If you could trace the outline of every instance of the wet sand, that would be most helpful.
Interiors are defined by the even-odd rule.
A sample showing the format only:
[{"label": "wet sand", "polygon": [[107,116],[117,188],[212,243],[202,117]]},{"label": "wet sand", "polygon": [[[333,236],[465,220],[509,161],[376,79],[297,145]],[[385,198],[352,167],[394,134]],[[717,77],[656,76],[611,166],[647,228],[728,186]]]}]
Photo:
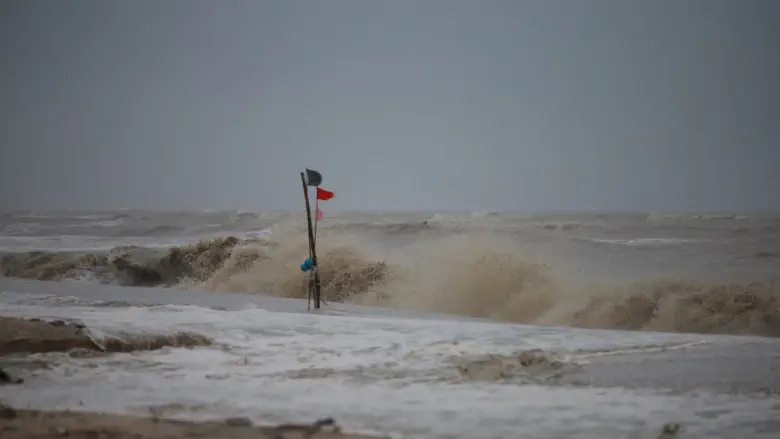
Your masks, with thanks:
[{"label": "wet sand", "polygon": [[[207,437],[217,439],[235,439],[250,438],[257,439],[328,438],[361,439],[370,437],[342,433],[333,420],[328,418],[314,420],[312,424],[291,424],[275,426],[255,426],[246,418],[229,418],[221,421],[193,422],[160,419],[153,412],[149,418],[122,415],[79,412],[60,412],[17,409],[0,404],[0,436],[10,439],[57,437],[82,438],[106,438],[119,439]],[[142,342],[132,339],[109,339],[98,342],[82,324],[58,320],[24,319],[0,316],[0,360],[6,355],[83,350],[101,352],[121,352],[143,349],[158,349],[165,345],[192,346],[207,344],[207,339],[193,335],[186,337],[179,336],[176,343],[166,343],[172,337],[146,338]],[[21,392],[24,388],[24,381],[13,372],[0,367],[0,385],[18,386]]]},{"label": "wet sand", "polygon": [[0,316],[0,355],[23,353],[63,352],[75,349],[100,350],[86,333],[83,326],[79,324],[59,320],[49,322],[38,319],[24,319]]},{"label": "wet sand", "polygon": [[[33,438],[61,438],[164,439],[192,438],[235,439],[249,438],[258,439],[337,439],[380,439],[382,436],[368,436],[342,432],[336,421],[331,418],[314,419],[308,424],[255,425],[248,419],[239,417],[208,421],[186,421],[164,418],[163,413],[150,410],[149,416],[115,414],[80,411],[52,411],[23,409],[4,405],[0,400],[0,436],[10,439]],[[17,386],[23,392],[26,383],[17,374],[18,370],[3,368],[3,356],[53,352],[71,352],[77,350],[107,353],[144,349],[158,349],[166,343],[161,342],[144,346],[136,342],[118,339],[113,342],[96,342],[86,326],[77,322],[58,320],[27,319],[0,316],[0,386]],[[659,438],[678,438],[679,427],[676,423],[663,426]],[[192,343],[192,348],[199,343]]]},{"label": "wet sand", "polygon": [[[108,328],[135,328],[135,325],[103,325],[100,319],[91,320],[75,309],[53,307],[40,309],[32,308],[22,313],[26,318],[0,316],[0,371],[7,372],[7,379],[0,375],[0,386],[5,387],[6,397],[0,404],[13,404],[14,409],[0,408],[0,437],[153,438],[205,437],[222,438],[249,437],[283,439],[303,437],[320,438],[357,437],[316,430],[312,424],[276,427],[255,427],[246,419],[226,419],[210,422],[170,421],[168,413],[154,412],[144,419],[147,413],[133,410],[133,415],[119,415],[125,408],[146,406],[146,402],[108,409],[105,405],[86,403],[70,398],[56,404],[41,404],[41,398],[67,378],[51,373],[47,382],[25,373],[26,363],[17,361],[28,354],[67,351],[79,361],[83,351],[86,357],[108,356],[112,353],[156,349],[165,346],[198,347],[212,342],[203,336],[191,333],[192,340],[202,337],[201,342],[177,344],[175,334],[124,334]],[[594,385],[603,388],[663,389],[670,394],[670,404],[679,404],[674,398],[685,392],[715,391],[740,394],[744,399],[753,394],[765,399],[777,395],[778,340],[773,338],[675,335],[676,342],[661,340],[658,348],[642,349],[647,342],[640,339],[625,352],[618,347],[588,349],[576,353],[583,361],[578,369],[550,382],[555,387],[562,385],[578,389]],[[731,419],[721,420],[727,429],[754,425],[754,432],[772,427],[764,418],[770,415],[766,403],[757,400],[735,401],[725,412]],[[656,416],[647,437],[675,438],[679,428],[674,424],[662,426],[667,420],[683,421],[685,425],[711,434],[714,428],[703,424],[698,413],[681,416]],[[344,417],[348,415],[328,403],[306,407],[307,401],[293,403],[294,410],[301,410],[296,422],[312,422],[323,416]],[[514,327],[509,340],[531,337],[551,337],[560,332],[571,332],[584,337],[597,336],[591,331],[546,327],[529,328],[521,326]],[[409,423],[408,411],[387,412],[386,421],[379,425],[371,424],[368,431],[403,431],[403,423]],[[199,326],[159,325],[151,324],[144,329],[164,332],[183,328],[211,335],[220,331]],[[480,425],[472,428],[471,437],[496,437],[493,426]],[[168,292],[150,303],[168,302],[168,296],[197,303],[195,295]],[[103,392],[103,388],[84,381],[69,391]],[[245,295],[211,294],[208,299],[230,298],[237,309]],[[259,422],[274,422],[278,418],[273,404],[257,410],[270,415]],[[23,408],[70,409],[85,410],[71,413],[24,410]],[[722,404],[691,401],[699,407],[723,410]],[[18,398],[22,393],[44,392],[32,399]],[[532,427],[541,431],[557,428],[549,423]],[[635,422],[624,415],[608,422]],[[238,411],[224,410],[218,416],[236,416]],[[588,430],[586,409],[574,408],[583,412],[584,429]],[[126,294],[144,306],[147,299]],[[531,416],[526,419],[534,423],[548,419]],[[712,437],[733,437],[727,432],[719,432]],[[170,399],[163,403],[179,403],[187,398]],[[64,320],[43,320],[31,317],[45,316]],[[255,402],[260,405],[270,399],[265,395]],[[339,316],[330,316],[321,320],[323,325]],[[614,331],[598,332],[599,336],[615,335]],[[162,318],[167,321],[179,314],[166,314]],[[290,313],[296,302],[286,301]],[[278,318],[267,323],[272,327],[280,322]],[[624,332],[624,336],[640,336],[635,332]],[[491,340],[504,335],[491,332]],[[223,310],[208,310],[221,316]],[[407,429],[410,438],[418,433]],[[115,414],[100,414],[95,411],[108,411]],[[261,318],[270,319],[271,315],[259,314]],[[205,392],[215,390],[210,383]],[[86,320],[87,326],[79,320],[80,315]],[[483,423],[479,418],[471,426]],[[611,410],[606,400],[605,412]],[[395,327],[381,331],[398,331]],[[473,327],[478,332],[488,329]],[[501,326],[487,325],[493,330]],[[224,341],[217,334],[214,340]],[[105,335],[99,328],[111,332]],[[753,418],[742,413],[756,414]],[[111,306],[98,309],[113,310]],[[653,415],[649,408],[643,412]]]},{"label": "wet sand", "polygon": [[327,418],[311,424],[291,424],[275,426],[254,426],[249,420],[242,418],[231,418],[220,421],[192,422],[159,419],[155,417],[144,418],[132,416],[76,412],[50,412],[31,410],[19,410],[0,405],[0,434],[4,439],[55,438],[96,439],[100,438],[123,439],[154,439],[195,438],[230,439],[338,439],[380,439],[373,437],[343,433]]},{"label": "wet sand", "polygon": [[[246,418],[229,418],[218,421],[196,422],[122,415],[66,411],[62,412],[30,410],[20,410],[0,405],[0,434],[5,439],[54,438],[95,439],[169,439],[192,438],[229,439],[390,439],[383,436],[369,436],[342,432],[339,426],[330,418],[324,418],[308,424],[284,424],[273,426],[255,426]],[[681,426],[677,424],[666,424],[660,430],[656,439],[680,439]]]},{"label": "wet sand", "polygon": [[39,319],[24,319],[0,316],[0,356],[19,353],[65,352],[78,349],[83,350],[105,352],[126,352],[140,350],[153,350],[168,346],[191,347],[208,345],[212,342],[206,337],[195,334],[180,333],[165,335],[139,335],[119,334],[115,337],[94,337],[82,323],[59,320],[46,321]]}]

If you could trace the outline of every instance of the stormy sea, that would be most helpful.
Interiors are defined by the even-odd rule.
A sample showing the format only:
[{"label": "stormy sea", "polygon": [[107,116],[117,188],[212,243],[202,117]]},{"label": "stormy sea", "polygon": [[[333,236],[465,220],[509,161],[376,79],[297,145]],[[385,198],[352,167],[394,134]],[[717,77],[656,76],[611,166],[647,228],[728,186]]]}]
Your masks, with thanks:
[{"label": "stormy sea", "polygon": [[308,275],[299,268],[309,254],[304,212],[260,213],[228,211],[166,212],[123,210],[102,212],[13,212],[0,215],[0,317],[77,322],[89,335],[89,345],[101,347],[91,354],[72,349],[26,349],[18,336],[0,351],[0,366],[24,378],[24,387],[0,386],[0,402],[18,407],[143,414],[153,410],[188,420],[242,415],[259,423],[290,422],[330,415],[352,431],[411,438],[776,438],[780,433],[780,215],[764,214],[408,212],[330,213],[317,226],[317,248],[324,303],[322,310],[307,310]]}]

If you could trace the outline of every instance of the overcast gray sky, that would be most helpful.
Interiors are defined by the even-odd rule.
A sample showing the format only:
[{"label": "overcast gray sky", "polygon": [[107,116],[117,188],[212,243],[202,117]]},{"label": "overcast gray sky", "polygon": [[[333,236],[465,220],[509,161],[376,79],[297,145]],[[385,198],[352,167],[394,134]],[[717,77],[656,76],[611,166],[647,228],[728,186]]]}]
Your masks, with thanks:
[{"label": "overcast gray sky", "polygon": [[337,193],[325,209],[526,210],[780,210],[780,1],[720,0],[504,0],[328,0],[251,0],[83,1],[3,0],[0,9],[0,208],[177,208],[298,209],[303,205],[298,174],[306,165],[323,173],[323,186]]}]

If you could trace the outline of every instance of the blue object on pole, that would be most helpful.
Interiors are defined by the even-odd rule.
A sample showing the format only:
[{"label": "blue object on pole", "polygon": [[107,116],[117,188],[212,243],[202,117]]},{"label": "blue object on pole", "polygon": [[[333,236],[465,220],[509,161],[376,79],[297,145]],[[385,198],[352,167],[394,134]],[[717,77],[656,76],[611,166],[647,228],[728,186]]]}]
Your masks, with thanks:
[{"label": "blue object on pole", "polygon": [[307,258],[304,262],[300,267],[303,272],[305,272],[309,270],[313,267],[313,262],[311,258]]}]

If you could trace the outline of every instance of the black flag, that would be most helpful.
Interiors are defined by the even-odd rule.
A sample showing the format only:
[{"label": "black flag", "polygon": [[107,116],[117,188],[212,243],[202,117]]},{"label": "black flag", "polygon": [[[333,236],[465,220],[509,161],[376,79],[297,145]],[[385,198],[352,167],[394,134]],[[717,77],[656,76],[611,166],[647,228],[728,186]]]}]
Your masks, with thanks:
[{"label": "black flag", "polygon": [[318,186],[321,184],[322,180],[322,175],[318,172],[317,171],[306,168],[306,175],[307,185],[310,186]]}]

